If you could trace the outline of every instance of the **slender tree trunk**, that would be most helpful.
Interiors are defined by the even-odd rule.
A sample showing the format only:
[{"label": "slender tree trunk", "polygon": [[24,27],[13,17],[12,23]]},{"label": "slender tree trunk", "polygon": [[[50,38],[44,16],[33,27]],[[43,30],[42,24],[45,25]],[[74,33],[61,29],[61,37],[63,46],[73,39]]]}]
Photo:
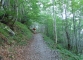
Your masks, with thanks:
[{"label": "slender tree trunk", "polygon": [[[75,43],[76,51],[78,53],[77,31],[76,31],[76,21],[75,21],[75,13],[74,13],[73,4],[72,4],[72,14],[73,14],[73,37],[75,37],[73,38]],[[73,3],[73,2],[72,2]]]},{"label": "slender tree trunk", "polygon": [[57,34],[56,23],[55,11],[55,0],[52,0],[53,4],[53,20],[54,24],[53,22],[54,32],[54,38],[57,45]]},{"label": "slender tree trunk", "polygon": [[65,19],[66,23],[65,24],[65,28],[66,36],[68,44],[67,47],[68,45],[68,50],[70,50],[70,45],[71,47],[70,42],[70,38],[69,34],[68,30],[69,32],[68,25],[67,14],[67,4],[64,5],[65,13]]}]

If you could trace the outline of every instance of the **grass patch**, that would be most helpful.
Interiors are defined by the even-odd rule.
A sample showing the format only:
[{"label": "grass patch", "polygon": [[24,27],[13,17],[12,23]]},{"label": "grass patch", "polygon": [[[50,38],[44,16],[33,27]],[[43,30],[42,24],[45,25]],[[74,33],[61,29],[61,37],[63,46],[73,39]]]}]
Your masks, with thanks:
[{"label": "grass patch", "polygon": [[8,32],[4,29],[6,25],[1,23],[0,24],[0,33],[3,34],[3,35],[8,37],[9,36]]},{"label": "grass patch", "polygon": [[24,35],[27,36],[29,40],[32,36],[32,33],[31,32],[26,25],[19,23],[21,22],[16,22],[15,25],[17,26],[18,30],[17,32],[22,33],[22,35],[20,33],[20,38],[23,34]]},{"label": "grass patch", "polygon": [[43,35],[44,39],[47,44],[51,49],[55,49],[56,46],[55,45],[54,41],[50,39],[50,38],[45,35]]},{"label": "grass patch", "polygon": [[48,37],[45,35],[43,35],[44,39],[47,44],[51,49],[55,49],[59,51],[61,55],[62,59],[63,60],[83,60],[83,55],[77,55],[74,53],[68,50],[63,48],[62,45],[58,44],[56,45],[53,40]]},{"label": "grass patch", "polygon": [[68,50],[63,48],[60,44],[57,44],[57,48],[59,52],[60,52],[62,56],[62,60],[79,60],[79,56],[72,52]]},{"label": "grass patch", "polygon": [[[22,45],[26,45],[27,44],[27,40],[30,40],[31,36],[32,38],[32,33],[31,32],[27,27],[27,26],[19,22],[16,22],[14,26],[14,30],[15,34],[14,36],[10,36],[12,35],[5,29],[4,29],[6,25],[1,23],[0,24],[0,42],[3,42],[3,41],[9,44]],[[9,27],[8,26],[8,28],[9,28]],[[4,41],[4,39],[5,39],[5,40]],[[2,43],[0,43],[0,44],[1,44]]]}]

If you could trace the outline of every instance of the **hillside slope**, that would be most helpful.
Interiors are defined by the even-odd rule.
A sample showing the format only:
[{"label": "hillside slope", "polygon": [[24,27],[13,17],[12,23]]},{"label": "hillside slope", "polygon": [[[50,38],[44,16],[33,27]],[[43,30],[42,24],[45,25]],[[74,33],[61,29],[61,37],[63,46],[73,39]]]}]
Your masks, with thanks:
[{"label": "hillside slope", "polygon": [[[26,45],[28,40],[30,40],[32,36],[32,34],[31,31],[27,28],[27,26],[23,24],[21,24],[20,22],[16,22],[14,26],[14,30],[11,30],[9,27],[2,23],[0,23],[0,60],[2,59],[4,59],[4,60],[21,60],[22,59],[23,60],[23,56],[21,56],[23,52],[23,50],[25,47],[24,45]],[[18,58],[18,57],[20,57]],[[19,59],[20,58],[20,59]]]}]

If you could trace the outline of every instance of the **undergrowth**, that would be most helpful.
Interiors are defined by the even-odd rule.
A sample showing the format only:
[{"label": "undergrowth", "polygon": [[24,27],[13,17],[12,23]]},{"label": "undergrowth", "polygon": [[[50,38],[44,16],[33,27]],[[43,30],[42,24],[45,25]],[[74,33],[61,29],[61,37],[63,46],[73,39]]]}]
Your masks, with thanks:
[{"label": "undergrowth", "polygon": [[27,39],[28,40],[32,37],[32,33],[31,32],[27,27],[26,25],[19,23],[21,22],[17,22],[15,23],[16,27],[15,28],[16,36],[14,36],[14,39],[18,42],[16,43],[22,45],[27,43]]},{"label": "undergrowth", "polygon": [[54,41],[50,39],[50,38],[45,35],[43,35],[44,39],[47,44],[51,49],[55,49],[56,46],[55,45]]},{"label": "undergrowth", "polygon": [[[23,45],[27,44],[27,40],[28,40],[32,37],[32,33],[31,32],[27,27],[27,26],[19,22],[16,22],[14,26],[14,29],[15,35],[12,36],[5,28],[6,25],[2,23],[0,23],[0,40],[1,46],[4,42],[5,43],[12,45],[11,44],[19,45]],[[9,26],[8,28],[10,29]],[[1,42],[2,42],[2,43],[1,44]]]},{"label": "undergrowth", "polygon": [[[18,60],[21,60],[22,59],[22,60],[24,59],[22,54],[25,48],[26,44],[28,44],[27,41],[30,40],[31,37],[32,37],[32,34],[31,31],[27,27],[27,26],[19,22],[16,22],[14,26],[14,30],[13,31],[15,33],[15,35],[12,35],[7,29],[10,29],[11,30],[7,25],[5,25],[6,24],[0,23],[0,58],[2,60],[3,59],[3,60],[17,60],[18,59]],[[7,27],[6,29],[5,27]],[[19,58],[18,58],[19,57]],[[20,58],[21,58],[21,59]],[[23,58],[23,59],[22,59]]]},{"label": "undergrowth", "polygon": [[53,40],[48,37],[45,35],[43,35],[44,39],[47,44],[51,49],[55,49],[59,51],[61,55],[62,59],[63,60],[83,60],[83,55],[78,55],[62,47],[62,45],[58,44],[56,45]]}]

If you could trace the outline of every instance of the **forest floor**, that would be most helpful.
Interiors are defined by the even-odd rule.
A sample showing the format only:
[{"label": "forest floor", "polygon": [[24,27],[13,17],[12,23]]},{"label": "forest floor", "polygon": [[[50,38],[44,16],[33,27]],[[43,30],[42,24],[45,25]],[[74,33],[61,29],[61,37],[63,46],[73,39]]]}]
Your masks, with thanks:
[{"label": "forest floor", "polygon": [[60,56],[58,51],[52,50],[47,46],[43,39],[42,35],[40,34],[34,34],[33,38],[30,42],[29,40],[29,43],[26,47],[24,51],[25,59],[23,60],[61,60]]}]

